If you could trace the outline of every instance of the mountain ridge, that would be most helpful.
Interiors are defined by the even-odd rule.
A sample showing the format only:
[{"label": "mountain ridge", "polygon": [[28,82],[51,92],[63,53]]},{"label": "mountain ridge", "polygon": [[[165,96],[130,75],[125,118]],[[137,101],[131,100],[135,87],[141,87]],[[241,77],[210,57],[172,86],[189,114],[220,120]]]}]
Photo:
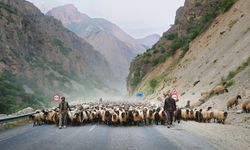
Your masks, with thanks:
[{"label": "mountain ridge", "polygon": [[[39,9],[29,2],[22,0],[17,1],[3,0],[1,4],[0,11],[0,24],[1,28],[0,45],[0,65],[1,83],[5,85],[0,89],[6,92],[1,97],[0,107],[12,109],[17,106],[13,104],[18,104],[25,100],[19,95],[29,93],[38,97],[43,95],[44,102],[48,102],[54,92],[58,92],[66,96],[69,100],[73,100],[84,97],[99,96],[117,94],[117,91],[112,89],[110,85],[114,77],[106,59],[87,42],[79,37],[74,33],[63,27],[62,23],[52,17],[43,15]],[[17,91],[10,95],[13,91],[7,88],[5,83],[15,82],[18,88],[10,87],[14,89],[22,89],[22,93]],[[13,75],[13,80],[8,79],[4,72],[8,72],[7,74]],[[7,98],[9,97],[13,97],[14,94],[17,98]],[[11,105],[9,107],[5,105]]]},{"label": "mountain ridge", "polygon": [[91,18],[84,14],[78,11],[76,7],[72,5],[64,5],[54,8],[46,13],[47,15],[55,17],[63,23],[65,27],[74,32],[79,36],[85,39],[95,47],[101,54],[105,56],[111,66],[112,71],[115,76],[117,80],[117,87],[122,89],[123,93],[126,93],[126,78],[128,74],[129,69],[129,65],[133,58],[138,54],[146,50],[139,44],[135,40],[116,25],[102,18]]}]

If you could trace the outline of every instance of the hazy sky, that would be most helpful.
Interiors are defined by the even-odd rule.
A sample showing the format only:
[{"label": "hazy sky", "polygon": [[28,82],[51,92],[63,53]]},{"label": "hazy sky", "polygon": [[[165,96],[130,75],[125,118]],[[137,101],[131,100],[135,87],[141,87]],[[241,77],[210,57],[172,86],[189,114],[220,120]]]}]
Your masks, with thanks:
[{"label": "hazy sky", "polygon": [[171,24],[173,24],[176,11],[179,7],[184,5],[184,0],[27,0],[33,2],[36,6],[40,8],[42,12],[46,12],[52,8],[66,4],[72,4],[76,6],[81,12],[86,14],[91,17],[96,18],[103,18],[108,20],[122,28],[126,32],[132,36],[136,38],[147,36],[147,35],[156,33],[162,35],[163,32],[167,31]]}]

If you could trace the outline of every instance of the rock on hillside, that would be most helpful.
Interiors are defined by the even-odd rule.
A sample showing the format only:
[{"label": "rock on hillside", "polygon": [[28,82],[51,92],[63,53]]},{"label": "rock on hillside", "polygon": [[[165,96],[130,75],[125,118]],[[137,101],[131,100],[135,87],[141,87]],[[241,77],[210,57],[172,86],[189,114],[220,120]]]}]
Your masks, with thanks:
[{"label": "rock on hillside", "polygon": [[114,74],[117,82],[116,86],[123,90],[123,92],[126,92],[126,78],[128,74],[129,68],[130,63],[135,56],[139,53],[144,52],[144,48],[141,45],[137,44],[136,40],[134,39],[119,28],[119,27],[104,19],[98,18],[91,18],[84,14],[78,11],[77,8],[70,4],[69,5],[59,6],[61,7],[54,8],[46,14],[50,16],[53,16],[59,20],[62,21],[63,25],[81,37],[85,39],[94,46],[94,48],[104,55],[106,59],[109,63]]},{"label": "rock on hillside", "polygon": [[111,89],[106,84],[110,84],[113,77],[111,70],[108,63],[103,56],[97,51],[87,42],[79,37],[75,34],[64,27],[61,22],[49,16],[46,16],[40,12],[40,10],[30,3],[23,0],[14,1],[10,0],[2,0],[0,3],[0,50],[0,73],[7,72],[14,75],[26,91],[31,94],[47,95],[51,96],[53,92],[63,93],[73,99],[79,96],[89,96],[106,94],[110,94]]}]

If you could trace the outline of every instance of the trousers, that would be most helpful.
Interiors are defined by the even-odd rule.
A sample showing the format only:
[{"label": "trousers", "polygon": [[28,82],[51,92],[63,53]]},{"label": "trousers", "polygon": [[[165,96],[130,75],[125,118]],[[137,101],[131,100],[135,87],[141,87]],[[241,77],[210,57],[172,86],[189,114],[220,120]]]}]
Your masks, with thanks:
[{"label": "trousers", "polygon": [[67,123],[67,111],[61,111],[59,117],[59,127],[62,126],[64,126],[65,125],[66,127]]}]

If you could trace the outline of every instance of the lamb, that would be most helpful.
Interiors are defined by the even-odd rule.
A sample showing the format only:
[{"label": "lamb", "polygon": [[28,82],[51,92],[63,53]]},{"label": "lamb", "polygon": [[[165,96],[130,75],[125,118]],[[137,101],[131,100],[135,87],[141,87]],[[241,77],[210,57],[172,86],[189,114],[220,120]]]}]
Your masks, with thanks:
[{"label": "lamb", "polygon": [[233,105],[237,106],[238,104],[238,99],[241,99],[241,96],[239,95],[235,96],[237,97],[229,98],[227,101],[227,109],[228,111],[230,107],[231,109]]},{"label": "lamb", "polygon": [[245,112],[250,112],[248,111],[247,111],[246,107],[250,102],[250,100],[246,100],[248,101],[244,101],[242,104],[242,110]]},{"label": "lamb", "polygon": [[214,112],[214,123],[216,119],[218,123],[220,123],[224,124],[226,119],[228,115],[228,113],[224,111],[216,110],[212,111]]}]

